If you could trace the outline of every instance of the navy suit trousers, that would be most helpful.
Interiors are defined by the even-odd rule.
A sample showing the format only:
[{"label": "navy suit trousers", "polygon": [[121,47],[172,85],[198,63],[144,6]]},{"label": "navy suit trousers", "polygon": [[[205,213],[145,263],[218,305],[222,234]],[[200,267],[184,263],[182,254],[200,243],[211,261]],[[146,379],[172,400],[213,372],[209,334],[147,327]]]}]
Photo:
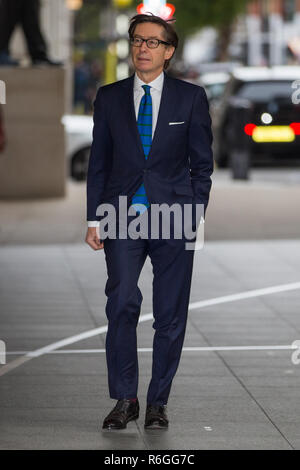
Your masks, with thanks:
[{"label": "navy suit trousers", "polygon": [[[106,356],[108,372],[108,381],[110,397],[114,399],[131,398],[137,397],[139,372],[138,364],[136,327],[137,327],[143,297],[138,285],[139,277],[147,256],[149,256],[153,267],[153,303],[154,331],[152,366],[152,377],[148,388],[147,399],[147,404],[156,404],[163,405],[167,403],[173,379],[179,364],[185,334],[193,266],[194,250],[185,250],[185,240],[178,240],[171,245],[168,240],[161,239],[116,239],[108,238],[103,241],[108,277],[105,289],[105,293],[107,297],[106,312],[108,323],[108,329],[106,337]],[[147,214],[150,228],[150,209]],[[129,217],[130,222],[134,217]]]}]

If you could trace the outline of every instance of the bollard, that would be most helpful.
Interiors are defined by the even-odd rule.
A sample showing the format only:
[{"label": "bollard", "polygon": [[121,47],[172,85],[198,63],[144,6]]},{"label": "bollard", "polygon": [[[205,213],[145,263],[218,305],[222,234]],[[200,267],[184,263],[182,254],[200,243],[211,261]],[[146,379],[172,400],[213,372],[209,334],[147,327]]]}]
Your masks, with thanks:
[{"label": "bollard", "polygon": [[249,179],[249,174],[251,165],[250,138],[245,132],[244,129],[245,125],[251,122],[251,107],[244,105],[245,106],[240,105],[239,107],[232,107],[233,118],[232,121],[232,126],[230,130],[230,136],[229,163],[231,170],[233,179],[241,179],[245,180]]}]

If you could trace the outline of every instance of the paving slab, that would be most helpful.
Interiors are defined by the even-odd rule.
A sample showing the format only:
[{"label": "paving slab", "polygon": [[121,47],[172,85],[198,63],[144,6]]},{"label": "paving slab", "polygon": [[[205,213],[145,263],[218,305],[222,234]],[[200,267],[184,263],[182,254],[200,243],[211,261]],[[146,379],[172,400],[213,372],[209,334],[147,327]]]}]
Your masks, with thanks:
[{"label": "paving slab", "polygon": [[[123,431],[109,432],[101,430],[102,420],[115,403],[108,395],[105,349],[105,329],[107,322],[105,311],[106,298],[104,294],[106,271],[103,252],[94,253],[82,243],[9,245],[0,247],[1,281],[1,337],[7,344],[7,365],[12,365],[26,353],[81,333],[103,327],[102,333],[66,345],[60,350],[31,359],[0,376],[0,449],[103,449],[107,450],[136,449],[300,449],[300,416],[299,402],[300,366],[292,362],[290,344],[300,338],[299,304],[300,289],[219,302],[218,298],[267,287],[299,282],[300,241],[288,240],[207,241],[203,250],[196,252],[190,306],[184,348],[195,348],[183,352],[168,404],[170,428],[163,433],[147,431],[143,428],[147,389],[150,380],[152,351],[139,351],[139,396],[141,407],[140,418]],[[144,297],[140,318],[152,312],[151,263],[147,260],[139,282]],[[151,319],[138,324],[138,348],[152,348],[154,330]],[[208,299],[215,299],[212,305],[194,305]]]}]

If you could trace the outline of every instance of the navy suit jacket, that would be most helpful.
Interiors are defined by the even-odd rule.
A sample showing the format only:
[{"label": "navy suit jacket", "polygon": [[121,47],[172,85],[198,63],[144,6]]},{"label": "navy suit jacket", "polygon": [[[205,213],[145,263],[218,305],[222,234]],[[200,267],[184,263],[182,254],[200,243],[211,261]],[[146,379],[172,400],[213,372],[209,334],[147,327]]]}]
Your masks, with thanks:
[{"label": "navy suit jacket", "polygon": [[[142,145],[137,126],[133,96],[134,74],[128,78],[99,88],[94,105],[94,119],[93,140],[89,162],[87,182],[87,220],[101,220],[102,217],[96,216],[97,207],[102,203],[111,203],[118,208],[118,196],[125,195],[130,199],[143,181],[149,203],[195,203],[204,204],[204,214],[207,207],[211,185],[211,175],[213,171],[212,139],[211,122],[207,97],[204,88],[169,76],[165,71],[164,80],[157,123],[148,159],[145,159]],[[184,122],[183,124],[169,125],[170,122]]]}]

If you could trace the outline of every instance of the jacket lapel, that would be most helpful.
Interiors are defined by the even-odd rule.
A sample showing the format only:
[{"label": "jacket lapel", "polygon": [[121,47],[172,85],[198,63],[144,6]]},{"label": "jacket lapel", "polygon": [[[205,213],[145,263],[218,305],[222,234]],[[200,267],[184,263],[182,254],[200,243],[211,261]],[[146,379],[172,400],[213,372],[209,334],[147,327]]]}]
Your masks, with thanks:
[{"label": "jacket lapel", "polygon": [[137,146],[139,150],[144,158],[144,153],[142,144],[137,125],[135,110],[134,103],[134,95],[133,91],[134,87],[134,74],[127,79],[122,82],[122,95],[121,100],[123,104],[124,119],[128,126],[129,132],[133,133]]},{"label": "jacket lapel", "polygon": [[161,98],[158,116],[155,130],[150,151],[148,158],[149,159],[154,150],[158,148],[160,143],[164,137],[165,132],[167,124],[171,118],[176,105],[176,101],[174,98],[172,90],[173,82],[171,78],[164,71],[164,80]]}]

